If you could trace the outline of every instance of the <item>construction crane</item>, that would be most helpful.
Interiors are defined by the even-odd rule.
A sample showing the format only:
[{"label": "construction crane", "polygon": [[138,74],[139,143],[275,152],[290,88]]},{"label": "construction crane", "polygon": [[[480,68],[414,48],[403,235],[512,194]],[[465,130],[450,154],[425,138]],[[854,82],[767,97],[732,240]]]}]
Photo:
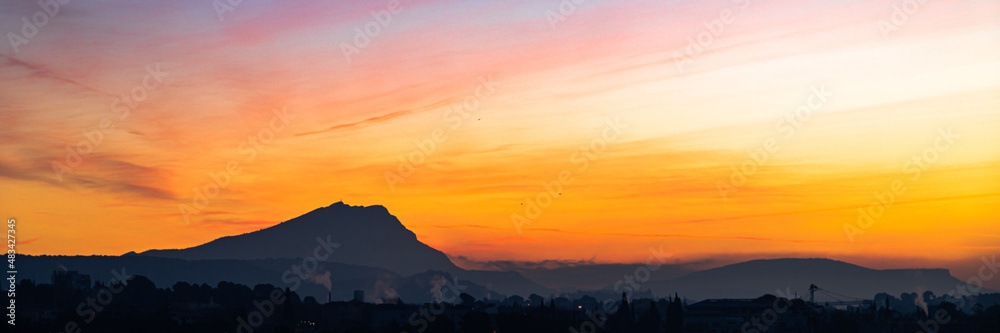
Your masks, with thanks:
[{"label": "construction crane", "polygon": [[811,284],[809,288],[810,293],[810,297],[809,302],[813,304],[814,304],[814,300],[815,292],[820,289],[815,284]]},{"label": "construction crane", "polygon": [[873,301],[860,298],[844,295],[821,288],[812,283],[809,288],[810,294],[810,303],[815,305],[815,294],[817,291],[835,300],[834,302],[825,302],[823,303],[832,306],[845,306],[856,305],[856,306],[869,304]]}]

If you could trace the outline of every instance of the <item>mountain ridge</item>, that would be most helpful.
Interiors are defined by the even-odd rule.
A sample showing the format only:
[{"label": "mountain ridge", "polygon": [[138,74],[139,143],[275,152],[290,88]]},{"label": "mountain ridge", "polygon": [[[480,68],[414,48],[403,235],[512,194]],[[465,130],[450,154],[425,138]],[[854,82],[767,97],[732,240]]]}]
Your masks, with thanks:
[{"label": "mountain ridge", "polygon": [[[328,206],[315,209],[299,216],[267,228],[238,235],[221,237],[203,244],[183,249],[149,250],[133,255],[190,260],[254,260],[303,258],[303,267],[310,257],[317,261],[384,269],[403,277],[409,277],[429,271],[441,271],[489,287],[502,294],[529,293],[547,293],[548,289],[514,272],[471,271],[458,267],[442,252],[419,241],[414,233],[408,229],[382,205],[362,206],[352,206],[340,201]],[[319,247],[332,248],[328,256]]]},{"label": "mountain ridge", "polygon": [[[658,295],[678,291],[687,292],[688,297],[699,299],[718,298],[750,298],[773,293],[777,290],[800,295],[809,295],[809,285],[814,284],[825,290],[842,293],[857,299],[870,299],[881,292],[896,295],[930,290],[942,295],[965,283],[951,275],[949,269],[937,268],[893,269],[875,269],[829,258],[781,258],[777,259],[757,259],[694,272],[671,280],[650,282],[646,286]],[[985,288],[982,292],[992,292]]]},{"label": "mountain ridge", "polygon": [[[341,265],[331,267],[368,267],[392,272],[393,280],[401,281],[438,272],[474,283],[477,293],[564,295],[584,293],[620,293],[613,287],[642,268],[642,264],[601,264],[549,269],[490,271],[466,270],[457,266],[443,253],[423,243],[382,205],[352,206],[340,201],[267,228],[239,235],[227,236],[190,248],[169,250],[153,250],[127,255],[170,258],[198,261],[203,260],[266,260],[278,258],[308,258],[326,239],[339,244],[331,255],[320,262]],[[633,290],[640,292],[648,291],[661,296],[681,292],[691,299],[724,298],[752,298],[782,290],[805,295],[810,284],[862,298],[869,298],[878,293],[896,294],[926,290],[944,293],[962,283],[946,269],[897,269],[879,270],[828,258],[782,258],[750,260],[705,270],[689,270],[678,263],[656,273]],[[362,270],[368,275],[360,274],[353,282],[358,289],[365,289],[371,286],[358,285],[383,279],[384,273],[376,274],[369,270]],[[409,291],[409,296],[426,296],[423,291]]]},{"label": "mountain ridge", "polygon": [[[138,255],[194,260],[199,259],[272,259],[301,258],[310,256],[318,242],[312,237],[326,237],[338,246],[326,261],[384,268],[402,275],[411,275],[431,269],[451,272],[459,269],[443,253],[417,240],[416,234],[409,230],[383,206],[351,206],[340,201],[326,207],[321,207],[294,218],[267,228],[239,235],[221,237],[203,244],[183,249],[147,250]],[[284,242],[273,246],[257,246],[270,241]]]}]

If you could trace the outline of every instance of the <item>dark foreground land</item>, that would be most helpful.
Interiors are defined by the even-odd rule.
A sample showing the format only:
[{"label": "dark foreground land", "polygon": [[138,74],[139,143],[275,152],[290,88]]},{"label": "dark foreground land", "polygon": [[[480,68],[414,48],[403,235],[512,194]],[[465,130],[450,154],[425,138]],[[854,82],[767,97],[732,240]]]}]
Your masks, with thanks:
[{"label": "dark foreground land", "polygon": [[467,294],[437,296],[450,301],[408,305],[401,299],[382,299],[376,304],[363,302],[364,297],[345,302],[322,302],[312,297],[300,298],[295,292],[270,285],[245,286],[221,281],[216,287],[179,282],[168,288],[158,288],[145,276],[133,276],[107,284],[79,280],[66,275],[54,274],[52,284],[25,280],[18,282],[17,317],[14,331],[27,332],[382,332],[390,333],[411,332],[425,333],[446,332],[490,333],[497,332],[531,333],[536,332],[906,332],[1000,332],[1000,307],[996,304],[999,294],[985,295],[953,302],[927,294],[915,303],[911,294],[898,298],[883,294],[868,302],[840,307],[766,295],[756,299],[719,299],[690,302],[679,297],[663,299],[622,299],[600,301],[588,295],[578,299],[509,296],[501,300],[478,300]]}]

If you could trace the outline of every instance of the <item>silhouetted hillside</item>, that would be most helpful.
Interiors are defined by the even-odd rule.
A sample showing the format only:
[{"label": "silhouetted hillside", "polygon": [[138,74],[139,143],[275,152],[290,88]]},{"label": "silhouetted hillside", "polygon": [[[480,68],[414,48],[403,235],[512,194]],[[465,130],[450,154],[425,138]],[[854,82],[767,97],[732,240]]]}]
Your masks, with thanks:
[{"label": "silhouetted hillside", "polygon": [[[141,265],[154,272],[145,273],[160,283],[168,285],[175,281],[207,282],[232,281],[248,284],[265,283],[282,284],[284,272],[294,265],[303,266],[305,258],[314,258],[321,264],[309,277],[313,284],[325,285],[327,279],[341,283],[330,288],[335,296],[349,296],[352,290],[365,290],[371,295],[387,297],[394,292],[385,289],[403,278],[431,271],[447,272],[491,292],[501,294],[547,294],[552,291],[525,278],[516,272],[468,271],[455,266],[445,254],[423,243],[383,206],[351,206],[338,202],[268,228],[240,235],[223,237],[201,245],[185,249],[167,250],[151,250],[139,254],[129,253],[122,257],[149,257],[189,260],[191,264],[175,261],[164,261],[163,265],[179,270],[208,268],[207,272],[219,272],[210,276],[189,276],[173,278],[179,274],[171,271],[160,272],[156,265]],[[310,289],[303,294],[320,296],[319,291]],[[415,290],[414,294],[425,295],[427,290]],[[486,292],[473,294],[478,297],[486,297]],[[88,269],[70,268],[84,271]],[[114,259],[101,259],[106,262]]]},{"label": "silhouetted hillside", "polygon": [[[268,228],[242,235],[223,237],[202,245],[180,250],[151,250],[138,254],[130,253],[120,257],[28,257],[21,261],[27,272],[42,272],[41,276],[25,278],[45,279],[52,270],[62,268],[79,271],[105,281],[110,270],[125,267],[132,273],[146,275],[159,285],[171,285],[178,281],[213,284],[228,281],[250,285],[264,283],[280,286],[301,285],[300,293],[321,299],[328,295],[336,299],[350,299],[354,290],[364,290],[370,301],[400,297],[407,301],[420,302],[432,300],[444,281],[467,287],[464,291],[478,298],[536,294],[543,295],[563,294],[569,297],[591,294],[603,298],[617,298],[621,291],[614,289],[615,284],[643,267],[639,264],[583,265],[573,267],[526,269],[518,271],[468,271],[455,266],[445,254],[421,242],[382,206],[351,206],[339,202]],[[807,298],[809,284],[815,284],[826,290],[863,299],[870,299],[876,294],[920,293],[929,290],[939,295],[949,292],[962,283],[943,269],[876,270],[830,259],[777,259],[750,261],[692,273],[680,265],[663,265],[633,291],[643,297],[679,294],[691,300],[714,298],[750,298],[765,294],[775,294],[777,289]],[[314,270],[297,276],[289,272],[303,267],[310,258],[315,259]],[[822,293],[817,301],[836,301]]]},{"label": "silhouetted hillside", "polygon": [[[904,293],[920,293],[929,289],[939,295],[953,290],[963,282],[951,276],[947,269],[905,269],[877,270],[829,259],[775,259],[771,260],[755,260],[692,273],[672,280],[648,283],[649,288],[657,295],[664,295],[678,292],[690,299],[727,298],[749,298],[764,294],[774,294],[777,289],[808,297],[810,284],[815,284],[821,288],[857,298],[870,299],[881,292],[897,295]],[[817,294],[817,301],[833,301],[835,300],[822,294]]]},{"label": "silhouetted hillside", "polygon": [[330,206],[317,209],[298,217],[265,229],[236,236],[223,237],[192,248],[173,250],[153,250],[142,252],[141,255],[192,260],[205,259],[236,259],[303,258],[313,256],[318,243],[317,237],[339,244],[326,261],[355,265],[384,268],[401,275],[410,275],[432,269],[452,272],[458,269],[443,253],[418,241],[415,234],[408,230],[384,206],[350,206],[338,201]]}]

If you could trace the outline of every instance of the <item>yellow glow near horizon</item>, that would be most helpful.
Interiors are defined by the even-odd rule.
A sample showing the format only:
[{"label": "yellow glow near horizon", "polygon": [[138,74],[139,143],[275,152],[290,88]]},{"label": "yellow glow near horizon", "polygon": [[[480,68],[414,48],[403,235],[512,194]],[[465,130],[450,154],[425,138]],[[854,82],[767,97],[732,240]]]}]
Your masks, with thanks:
[{"label": "yellow glow near horizon", "polygon": [[[1000,148],[1000,4],[989,1],[939,1],[925,3],[902,25],[885,30],[893,15],[893,1],[829,3],[781,1],[650,4],[628,0],[588,5],[553,27],[545,18],[546,6],[527,2],[484,7],[425,1],[405,8],[381,34],[347,61],[340,47],[378,6],[353,3],[345,9],[316,4],[268,7],[247,3],[227,22],[178,3],[167,8],[106,8],[94,3],[71,20],[59,18],[16,53],[0,54],[0,123],[0,211],[18,219],[22,252],[33,254],[107,254],[193,246],[224,236],[260,229],[341,200],[353,205],[384,205],[428,245],[468,260],[594,260],[600,262],[640,261],[650,246],[665,248],[683,262],[793,256],[822,256],[875,266],[940,265],[963,270],[1000,249]],[[511,215],[521,214],[563,171],[573,178],[519,233]],[[76,167],[57,176],[52,163],[68,164],[67,150],[88,139],[106,118],[114,122]],[[136,89],[156,66],[167,74],[125,118],[115,99]],[[868,209],[895,181],[906,187],[871,225],[857,230],[858,209]],[[202,210],[183,211],[232,162],[240,170]],[[100,28],[107,11],[157,23],[120,31]],[[727,9],[734,19],[714,35],[711,26]],[[419,157],[411,175],[400,176],[400,164],[412,155]],[[620,136],[602,139],[610,120],[622,123]],[[816,90],[830,92],[817,103]]]}]

